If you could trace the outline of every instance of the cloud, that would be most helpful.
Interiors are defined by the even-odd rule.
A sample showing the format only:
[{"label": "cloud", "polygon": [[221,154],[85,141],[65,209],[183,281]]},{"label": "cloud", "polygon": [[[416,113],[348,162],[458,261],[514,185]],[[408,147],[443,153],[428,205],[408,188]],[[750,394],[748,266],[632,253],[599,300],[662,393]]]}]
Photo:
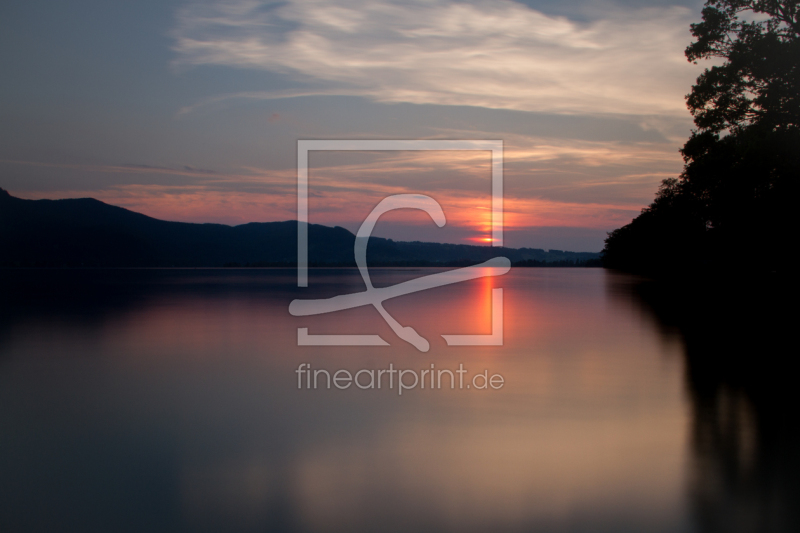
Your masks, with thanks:
[{"label": "cloud", "polygon": [[234,94],[247,98],[268,98],[315,94],[359,95],[383,102],[460,105],[567,114],[618,114],[687,116],[683,97],[701,68],[686,62],[682,51],[690,40],[689,29],[693,11],[680,7],[609,11],[605,18],[582,24],[563,17],[549,16],[521,4],[505,0],[470,4],[441,0],[395,2],[388,0],[291,0],[277,5],[248,0],[191,3],[179,10],[173,34],[177,65],[191,66],[214,65],[267,71],[284,75],[296,84],[296,90]]},{"label": "cloud", "polygon": [[58,168],[65,168],[91,172],[138,174],[148,174],[181,176],[198,177],[213,176],[219,174],[212,170],[195,168],[186,164],[181,168],[176,168],[139,164],[102,165],[82,164],[60,163],[51,163],[36,161],[30,161],[6,159],[0,159],[0,163],[6,163],[10,164]]}]

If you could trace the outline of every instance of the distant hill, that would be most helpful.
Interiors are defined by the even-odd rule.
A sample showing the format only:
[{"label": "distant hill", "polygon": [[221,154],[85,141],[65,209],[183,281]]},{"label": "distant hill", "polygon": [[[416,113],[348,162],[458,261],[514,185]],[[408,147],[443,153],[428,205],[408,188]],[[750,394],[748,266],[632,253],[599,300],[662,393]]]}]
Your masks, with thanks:
[{"label": "distant hill", "polygon": [[[242,224],[235,226],[164,221],[92,199],[38,200],[19,199],[0,188],[0,267],[187,267],[254,266],[290,266],[296,263],[297,221]],[[368,261],[371,266],[442,266],[475,264],[497,256],[505,256],[518,266],[599,266],[599,254],[523,248],[519,249],[420,242],[399,242],[374,236],[368,244]],[[355,235],[344,228],[309,224],[309,261],[312,266],[354,266],[353,251]]]}]

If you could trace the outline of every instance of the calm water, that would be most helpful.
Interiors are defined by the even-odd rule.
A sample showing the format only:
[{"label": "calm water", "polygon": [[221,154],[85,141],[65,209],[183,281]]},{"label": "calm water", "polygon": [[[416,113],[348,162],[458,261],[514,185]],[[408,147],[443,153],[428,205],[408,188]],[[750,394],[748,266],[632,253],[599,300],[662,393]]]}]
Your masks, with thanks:
[{"label": "calm water", "polygon": [[[224,270],[5,271],[0,321],[0,531],[769,531],[790,531],[793,484],[760,479],[784,466],[763,466],[756,408],[740,392],[720,386],[711,399],[698,395],[687,376],[684,336],[662,323],[636,299],[635,279],[597,269],[516,269],[502,278],[487,278],[397,298],[385,306],[402,325],[411,325],[432,344],[426,354],[398,339],[372,307],[313,317],[291,317],[287,307],[294,298],[321,297],[364,290],[356,270],[311,270],[310,289],[297,289],[293,270]],[[298,387],[297,367],[302,363],[327,371],[373,369],[467,369],[469,378],[484,371],[504,377],[501,389],[449,388],[447,376],[441,389],[335,389]],[[440,334],[490,333],[492,287],[504,288],[504,346],[447,347]],[[380,334],[391,347],[297,347],[297,331],[302,326],[314,334]],[[371,270],[376,285],[390,285],[434,270]]]}]

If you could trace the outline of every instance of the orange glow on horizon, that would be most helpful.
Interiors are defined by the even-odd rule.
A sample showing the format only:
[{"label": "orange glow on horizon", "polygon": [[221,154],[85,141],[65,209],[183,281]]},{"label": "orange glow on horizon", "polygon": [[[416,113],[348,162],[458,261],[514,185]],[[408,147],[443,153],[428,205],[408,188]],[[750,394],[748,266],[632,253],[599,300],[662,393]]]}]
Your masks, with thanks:
[{"label": "orange glow on horizon", "polygon": [[[629,223],[651,199],[653,184],[680,171],[681,161],[676,151],[659,143],[644,143],[633,146],[611,142],[563,141],[548,139],[535,143],[521,136],[505,146],[503,160],[517,164],[506,169],[507,186],[503,203],[503,230],[512,232],[537,227],[570,227],[608,230]],[[486,151],[430,151],[375,152],[362,159],[315,152],[310,161],[309,178],[309,222],[331,226],[339,225],[354,230],[379,200],[391,194],[422,193],[432,196],[445,210],[448,229],[459,228],[462,242],[489,244],[499,221],[493,221],[489,184],[491,176],[491,159]],[[296,220],[296,168],[271,169],[248,166],[202,170],[181,166],[58,164],[3,159],[5,163],[94,173],[109,176],[108,186],[95,190],[13,191],[19,196],[29,198],[91,197],[163,220],[203,223],[212,222],[234,225],[255,222]],[[401,210],[382,220],[399,225],[432,227],[429,219],[411,210]],[[554,184],[550,176],[564,160],[569,162],[563,179]],[[609,165],[620,168],[613,174],[591,170]],[[125,175],[125,184],[115,184],[111,176]]]},{"label": "orange glow on horizon", "polygon": [[[242,223],[293,220],[296,216],[295,195],[286,192],[264,193],[207,190],[189,187],[164,187],[143,185],[110,188],[90,195],[99,200],[163,220],[203,223],[211,222],[235,225]],[[612,228],[628,223],[638,212],[638,208],[622,204],[586,204],[529,198],[505,198],[503,229],[515,231],[531,227],[561,226],[565,227]],[[494,228],[490,210],[476,205],[478,199],[443,193],[435,197],[445,209],[448,228],[460,227],[468,230],[474,236],[464,238],[469,242],[487,244],[494,242],[491,236]],[[374,207],[376,198],[381,195],[349,192],[345,195],[328,195],[310,200],[311,222],[330,226],[347,224],[360,219]],[[385,222],[430,226],[431,222],[423,214],[409,210],[402,210],[381,218]],[[17,193],[20,197],[35,198],[78,198],[88,196],[85,191],[60,191],[55,193]]]}]

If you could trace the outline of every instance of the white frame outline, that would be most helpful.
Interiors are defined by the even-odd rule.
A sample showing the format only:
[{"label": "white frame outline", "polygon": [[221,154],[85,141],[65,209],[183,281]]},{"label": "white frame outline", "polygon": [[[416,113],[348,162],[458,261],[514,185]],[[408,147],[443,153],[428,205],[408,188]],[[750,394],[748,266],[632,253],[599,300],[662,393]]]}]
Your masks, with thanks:
[{"label": "white frame outline", "polygon": [[[297,245],[297,287],[308,287],[308,151],[487,151],[491,152],[492,206],[490,220],[492,231],[491,247],[503,247],[503,140],[297,140],[297,218],[298,222]],[[492,288],[492,333],[487,335],[442,335],[448,345],[503,345],[503,288]],[[384,346],[389,344],[378,335],[313,335],[308,333],[308,328],[298,328],[298,345],[313,346]]]}]

